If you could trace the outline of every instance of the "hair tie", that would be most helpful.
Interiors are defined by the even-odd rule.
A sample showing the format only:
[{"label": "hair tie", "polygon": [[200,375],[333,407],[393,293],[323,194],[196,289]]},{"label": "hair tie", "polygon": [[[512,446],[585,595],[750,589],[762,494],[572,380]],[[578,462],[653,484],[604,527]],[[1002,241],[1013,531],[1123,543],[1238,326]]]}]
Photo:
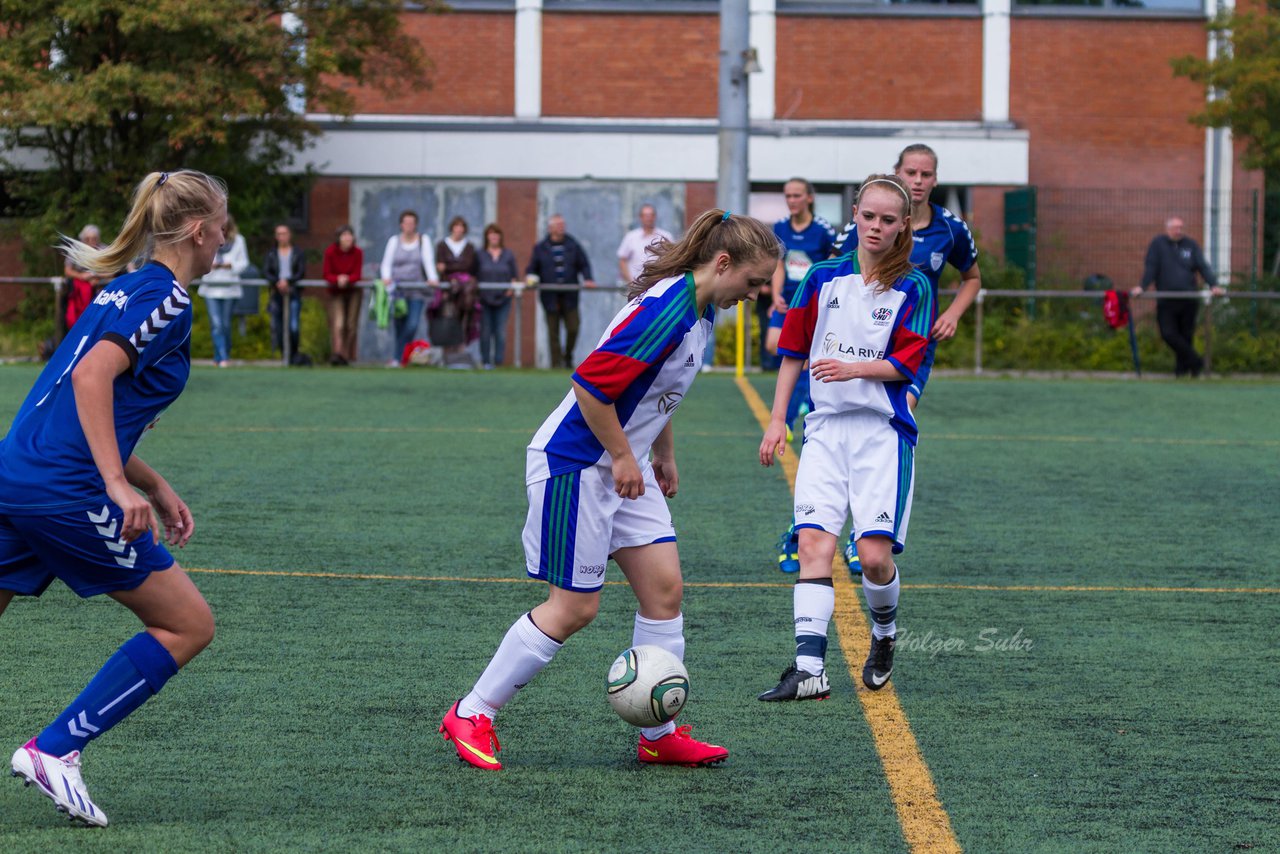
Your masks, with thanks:
[{"label": "hair tie", "polygon": [[721,222],[728,222],[731,216],[731,211],[726,210],[723,215]]},{"label": "hair tie", "polygon": [[162,172],[159,179],[157,183],[157,187],[162,186],[165,184],[169,177],[169,172]]}]

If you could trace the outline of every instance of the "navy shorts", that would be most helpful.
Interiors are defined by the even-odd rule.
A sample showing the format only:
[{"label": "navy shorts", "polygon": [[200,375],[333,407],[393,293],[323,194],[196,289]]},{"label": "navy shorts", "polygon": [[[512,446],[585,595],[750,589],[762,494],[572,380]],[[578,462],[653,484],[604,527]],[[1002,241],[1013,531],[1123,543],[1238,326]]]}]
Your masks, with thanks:
[{"label": "navy shorts", "polygon": [[914,382],[909,387],[909,392],[918,400],[922,397],[924,388],[928,381],[934,361],[938,341],[932,338],[928,344],[920,367],[917,371]]},{"label": "navy shorts", "polygon": [[104,503],[99,511],[83,510],[45,515],[13,515],[0,513],[0,589],[24,595],[40,595],[56,577],[82,597],[137,588],[153,572],[169,569],[175,562],[167,549],[155,540],[150,529],[129,543],[120,538],[123,514],[117,505],[104,497]]},{"label": "navy shorts", "polygon": [[783,329],[786,313],[785,311],[781,312],[775,310],[771,310],[768,325],[770,329]]}]

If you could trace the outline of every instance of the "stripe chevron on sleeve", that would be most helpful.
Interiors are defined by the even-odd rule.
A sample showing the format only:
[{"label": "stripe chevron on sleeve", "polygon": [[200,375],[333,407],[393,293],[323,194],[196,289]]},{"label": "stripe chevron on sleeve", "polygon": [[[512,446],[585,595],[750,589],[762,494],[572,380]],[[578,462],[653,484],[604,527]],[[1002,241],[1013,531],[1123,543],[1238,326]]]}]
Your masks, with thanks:
[{"label": "stripe chevron on sleeve", "polygon": [[144,352],[146,346],[165,328],[182,314],[190,305],[190,297],[179,287],[175,286],[171,293],[158,305],[128,339],[135,351],[140,355]]}]

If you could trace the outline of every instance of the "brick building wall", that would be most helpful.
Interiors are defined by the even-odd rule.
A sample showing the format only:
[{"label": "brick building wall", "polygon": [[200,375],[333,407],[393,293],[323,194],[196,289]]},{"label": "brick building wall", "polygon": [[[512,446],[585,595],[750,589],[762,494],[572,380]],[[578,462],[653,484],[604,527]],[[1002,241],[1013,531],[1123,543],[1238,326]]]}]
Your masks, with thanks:
[{"label": "brick building wall", "polygon": [[[876,120],[977,120],[981,119],[982,26],[979,18],[865,17],[778,16],[777,25],[776,115],[788,119]],[[914,57],[927,57],[922,63]]]},{"label": "brick building wall", "polygon": [[418,41],[429,60],[428,83],[411,85],[391,94],[369,87],[347,87],[355,98],[355,113],[402,115],[421,114],[496,116],[511,115],[514,109],[514,57],[515,19],[513,14],[457,12],[446,14],[405,11],[401,18],[406,35]]},{"label": "brick building wall", "polygon": [[717,114],[718,60],[718,17],[705,15],[637,15],[556,13],[543,15],[543,39],[542,112],[549,117],[644,117],[711,118]]}]

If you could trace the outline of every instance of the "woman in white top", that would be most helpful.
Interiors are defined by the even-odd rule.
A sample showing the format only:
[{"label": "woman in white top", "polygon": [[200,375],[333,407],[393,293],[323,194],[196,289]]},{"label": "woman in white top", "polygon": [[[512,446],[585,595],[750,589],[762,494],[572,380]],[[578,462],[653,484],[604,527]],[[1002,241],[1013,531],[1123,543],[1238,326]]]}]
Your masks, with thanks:
[{"label": "woman in white top", "polygon": [[205,302],[208,311],[215,364],[219,367],[230,366],[231,316],[233,307],[242,295],[240,277],[249,264],[246,244],[243,236],[238,232],[233,218],[228,214],[226,230],[227,241],[218,248],[211,271],[202,277],[198,293]]},{"label": "woman in white top", "polygon": [[[400,232],[388,239],[381,264],[380,276],[387,286],[388,295],[393,298],[401,296],[397,291],[397,284],[428,282],[437,286],[439,282],[432,242],[429,237],[418,232],[418,215],[411,209],[401,213],[399,220]],[[390,364],[398,366],[405,347],[413,340],[424,314],[425,292],[414,288],[403,293],[408,309],[406,316],[395,318],[395,344]]]}]

